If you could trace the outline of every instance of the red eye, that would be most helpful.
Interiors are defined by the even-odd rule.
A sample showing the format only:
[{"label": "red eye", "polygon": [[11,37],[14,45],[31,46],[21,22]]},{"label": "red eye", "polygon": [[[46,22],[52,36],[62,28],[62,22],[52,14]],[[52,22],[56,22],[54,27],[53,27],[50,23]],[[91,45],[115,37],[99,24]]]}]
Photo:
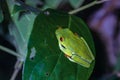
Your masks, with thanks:
[{"label": "red eye", "polygon": [[62,37],[60,37],[60,41],[63,42],[64,40],[64,38]]}]

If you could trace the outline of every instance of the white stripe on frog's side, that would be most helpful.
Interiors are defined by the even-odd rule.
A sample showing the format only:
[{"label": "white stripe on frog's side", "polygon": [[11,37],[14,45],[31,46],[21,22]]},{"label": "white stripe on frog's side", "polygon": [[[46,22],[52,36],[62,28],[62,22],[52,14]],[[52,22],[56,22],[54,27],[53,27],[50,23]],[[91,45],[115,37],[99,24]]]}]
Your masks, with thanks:
[{"label": "white stripe on frog's side", "polygon": [[84,61],[88,63],[91,63],[91,61],[87,60],[81,56],[80,56],[74,52],[72,52],[72,54],[71,59],[75,57],[76,56],[83,60]]},{"label": "white stripe on frog's side", "polygon": [[75,62],[71,57],[67,57],[71,62]]}]

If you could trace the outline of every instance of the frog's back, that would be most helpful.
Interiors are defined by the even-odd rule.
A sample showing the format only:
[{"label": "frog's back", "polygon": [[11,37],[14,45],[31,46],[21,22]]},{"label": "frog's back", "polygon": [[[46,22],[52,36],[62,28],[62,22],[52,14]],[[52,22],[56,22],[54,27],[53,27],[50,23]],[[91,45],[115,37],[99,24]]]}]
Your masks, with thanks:
[{"label": "frog's back", "polygon": [[73,41],[74,43],[70,45],[74,45],[72,47],[73,52],[77,53],[78,55],[82,56],[86,59],[90,60],[94,60],[94,57],[88,45],[84,39],[83,37],[74,36]]},{"label": "frog's back", "polygon": [[64,35],[62,36],[65,36],[65,41],[66,39],[65,44],[70,46],[66,46],[68,50],[71,50],[69,51],[77,54],[80,56],[84,57],[86,59],[90,60],[94,60],[94,57],[86,41],[85,41],[83,37],[81,37],[78,35],[77,34],[75,35],[72,31],[67,28],[65,29],[64,29],[63,33],[64,31]]}]

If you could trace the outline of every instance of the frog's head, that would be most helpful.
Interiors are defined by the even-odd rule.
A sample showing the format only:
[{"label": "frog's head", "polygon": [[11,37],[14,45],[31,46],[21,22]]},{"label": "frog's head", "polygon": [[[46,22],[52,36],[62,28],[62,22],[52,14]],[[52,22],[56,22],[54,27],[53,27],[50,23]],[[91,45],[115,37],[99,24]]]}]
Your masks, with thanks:
[{"label": "frog's head", "polygon": [[60,49],[66,54],[70,56],[70,52],[68,48],[69,47],[68,44],[68,40],[70,36],[70,32],[71,33],[69,29],[67,28],[61,29],[63,28],[58,28],[55,33],[59,44]]}]

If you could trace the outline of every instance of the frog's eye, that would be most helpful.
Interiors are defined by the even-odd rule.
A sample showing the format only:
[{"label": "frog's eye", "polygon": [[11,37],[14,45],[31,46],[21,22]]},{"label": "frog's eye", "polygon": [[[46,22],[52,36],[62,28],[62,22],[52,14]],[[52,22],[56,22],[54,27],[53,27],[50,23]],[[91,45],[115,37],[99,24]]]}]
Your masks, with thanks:
[{"label": "frog's eye", "polygon": [[60,37],[60,41],[63,42],[64,40],[64,38],[62,37]]}]

